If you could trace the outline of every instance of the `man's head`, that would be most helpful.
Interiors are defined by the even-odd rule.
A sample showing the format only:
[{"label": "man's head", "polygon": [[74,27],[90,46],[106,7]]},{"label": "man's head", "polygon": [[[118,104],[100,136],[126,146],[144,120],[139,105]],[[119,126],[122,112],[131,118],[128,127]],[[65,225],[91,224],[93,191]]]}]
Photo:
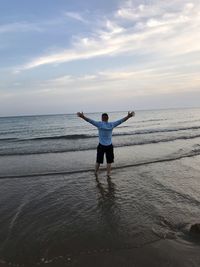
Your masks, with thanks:
[{"label": "man's head", "polygon": [[107,122],[109,118],[107,113],[103,113],[102,116],[102,121]]}]

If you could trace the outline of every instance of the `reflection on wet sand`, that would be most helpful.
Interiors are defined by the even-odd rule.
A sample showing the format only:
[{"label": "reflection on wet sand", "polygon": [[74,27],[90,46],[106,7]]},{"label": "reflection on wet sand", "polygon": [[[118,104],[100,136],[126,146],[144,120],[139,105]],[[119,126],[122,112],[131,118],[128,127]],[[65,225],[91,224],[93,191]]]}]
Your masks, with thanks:
[{"label": "reflection on wet sand", "polygon": [[109,234],[107,235],[112,235],[112,239],[109,239],[114,241],[114,239],[119,238],[120,234],[120,210],[118,202],[117,204],[116,190],[116,186],[114,182],[112,181],[111,177],[107,177],[107,182],[106,184],[101,182],[100,181],[98,176],[96,176],[97,187],[99,195],[98,198],[98,208],[100,215],[101,219],[101,223],[102,223],[105,229],[105,233]]},{"label": "reflection on wet sand", "polygon": [[99,190],[99,192],[102,198],[105,199],[107,199],[105,198],[112,200],[110,199],[114,200],[115,198],[115,188],[116,186],[111,179],[111,177],[107,177],[107,188],[105,187],[104,186],[100,181],[98,176],[96,176],[97,187]]}]

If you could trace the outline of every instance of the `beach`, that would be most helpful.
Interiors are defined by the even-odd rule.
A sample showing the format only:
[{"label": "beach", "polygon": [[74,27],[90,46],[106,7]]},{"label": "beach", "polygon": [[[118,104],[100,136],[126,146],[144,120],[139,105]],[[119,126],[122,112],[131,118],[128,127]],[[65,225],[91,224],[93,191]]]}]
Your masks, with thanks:
[{"label": "beach", "polygon": [[[167,266],[196,267],[200,265],[200,236],[191,235],[190,230],[191,225],[200,222],[199,198],[200,186],[199,179],[200,145],[200,109],[183,109],[181,110],[141,111],[136,112],[136,117],[116,128],[113,133],[113,142],[115,149],[115,161],[110,179],[106,177],[105,163],[101,168],[97,179],[94,174],[94,166],[98,141],[96,128],[77,118],[75,114],[23,117],[1,118],[0,140],[0,263],[4,266],[142,266]],[[126,112],[114,112],[110,114],[110,121],[126,116]],[[88,114],[93,119],[100,119],[100,113]]]}]

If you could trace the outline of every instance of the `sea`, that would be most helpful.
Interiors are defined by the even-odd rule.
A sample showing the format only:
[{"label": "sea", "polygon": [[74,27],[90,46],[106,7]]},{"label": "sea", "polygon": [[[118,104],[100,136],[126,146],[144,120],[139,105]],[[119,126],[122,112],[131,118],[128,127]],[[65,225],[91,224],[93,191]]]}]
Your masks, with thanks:
[{"label": "sea", "polygon": [[[152,267],[200,267],[200,234],[191,233],[190,228],[193,224],[200,223],[200,108],[195,108],[189,109],[175,109],[135,111],[135,116],[117,127],[113,131],[113,143],[115,156],[110,179],[106,175],[106,162],[101,165],[98,177],[94,176],[94,167],[96,159],[96,150],[98,143],[98,132],[95,127],[73,114],[8,117],[0,117],[0,266],[16,266],[20,267],[45,266],[59,267],[63,266],[112,267]],[[127,116],[126,110],[118,112],[109,112],[109,121],[114,121]],[[87,113],[86,116],[96,120],[101,120],[101,113]]]}]

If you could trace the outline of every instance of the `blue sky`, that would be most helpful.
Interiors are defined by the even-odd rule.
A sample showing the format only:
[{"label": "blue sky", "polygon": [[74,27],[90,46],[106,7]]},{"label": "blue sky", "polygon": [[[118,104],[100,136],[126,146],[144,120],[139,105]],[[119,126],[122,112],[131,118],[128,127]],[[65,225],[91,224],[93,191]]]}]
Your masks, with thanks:
[{"label": "blue sky", "polygon": [[60,0],[27,1],[23,0],[0,0],[1,5],[0,14],[0,80],[0,116],[32,114],[67,113],[79,111],[91,112],[96,111],[172,108],[181,107],[200,107],[200,4],[199,0],[151,1],[86,0],[82,1]]}]

